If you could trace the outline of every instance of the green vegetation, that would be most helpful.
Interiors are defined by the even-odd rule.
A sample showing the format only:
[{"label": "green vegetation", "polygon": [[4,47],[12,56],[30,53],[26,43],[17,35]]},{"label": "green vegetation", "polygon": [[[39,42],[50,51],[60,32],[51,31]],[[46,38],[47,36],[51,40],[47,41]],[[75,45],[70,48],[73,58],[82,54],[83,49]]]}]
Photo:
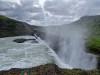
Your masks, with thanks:
[{"label": "green vegetation", "polygon": [[100,36],[93,36],[91,37],[90,38],[88,44],[89,53],[90,52],[95,54],[99,54],[100,56]]},{"label": "green vegetation", "polygon": [[10,36],[14,34],[12,31],[4,30],[0,30],[0,37],[5,37]]},{"label": "green vegetation", "polygon": [[97,67],[99,70],[100,68],[100,16],[95,16],[97,17],[92,18],[91,24],[90,22],[88,25],[90,28],[90,35],[87,42],[86,47],[87,45],[87,49],[89,53],[93,53],[93,54],[97,55],[97,60],[98,58],[97,64],[98,62]]},{"label": "green vegetation", "polygon": [[1,15],[0,15],[0,20],[7,20],[9,18]]},{"label": "green vegetation", "polygon": [[97,64],[97,68],[100,69],[100,36],[95,36],[97,35],[89,37],[89,40],[87,44],[87,48],[89,53],[93,53],[93,54],[97,55],[97,60],[98,58]]},{"label": "green vegetation", "polygon": [[86,71],[86,70],[75,69],[71,70],[66,69],[62,70],[64,71],[64,75],[100,75],[100,70],[90,70]]},{"label": "green vegetation", "polygon": [[1,21],[5,22],[4,21],[8,24],[14,24],[18,22],[20,22],[13,19],[11,19],[5,16],[0,15],[0,21],[3,22]]},{"label": "green vegetation", "polygon": [[90,27],[92,27],[91,30],[91,35],[94,36],[100,36],[100,21],[98,22],[96,22],[91,25],[94,25]]},{"label": "green vegetation", "polygon": [[7,17],[3,16],[0,15],[0,37],[5,37],[14,35],[15,26],[18,21],[11,19]]},{"label": "green vegetation", "polygon": [[22,35],[31,35],[33,31],[31,26],[29,24],[19,21],[12,19],[11,19],[7,17],[3,16],[0,15],[0,38],[3,37],[17,36]]}]

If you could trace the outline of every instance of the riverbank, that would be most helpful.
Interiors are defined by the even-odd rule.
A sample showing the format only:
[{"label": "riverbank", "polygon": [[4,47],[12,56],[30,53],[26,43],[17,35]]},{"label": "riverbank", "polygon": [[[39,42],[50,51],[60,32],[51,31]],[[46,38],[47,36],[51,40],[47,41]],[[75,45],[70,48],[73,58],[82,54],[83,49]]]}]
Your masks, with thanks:
[{"label": "riverbank", "polygon": [[41,65],[36,67],[25,69],[14,68],[6,71],[0,71],[0,75],[23,75],[21,74],[23,70],[24,71],[27,70],[30,72],[30,75],[100,75],[100,70],[89,70],[87,71],[79,69],[72,69],[74,70],[68,69],[62,69],[57,66],[53,64],[47,64],[45,65]]}]

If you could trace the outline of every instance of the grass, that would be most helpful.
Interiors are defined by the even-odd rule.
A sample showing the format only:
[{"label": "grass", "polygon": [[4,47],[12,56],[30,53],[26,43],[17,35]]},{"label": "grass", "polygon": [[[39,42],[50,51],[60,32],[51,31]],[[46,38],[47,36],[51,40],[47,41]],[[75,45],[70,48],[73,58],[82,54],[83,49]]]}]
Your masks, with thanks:
[{"label": "grass", "polygon": [[87,49],[89,53],[93,53],[93,54],[97,55],[97,59],[99,59],[97,61],[98,65],[97,63],[97,68],[100,69],[100,18],[98,19],[96,19],[95,22],[91,23],[90,31],[91,33],[89,37],[86,45],[87,47]]},{"label": "grass", "polygon": [[93,37],[89,37],[91,38],[89,39],[87,49],[88,47],[89,52],[96,54],[99,54],[100,56],[100,36],[91,36]]},{"label": "grass", "polygon": [[63,70],[64,74],[65,75],[100,75],[100,70],[86,70],[88,71],[84,70],[76,69],[71,70],[65,69]]},{"label": "grass", "polygon": [[11,23],[14,22],[14,23],[17,22],[19,22],[13,19],[11,19],[5,16],[0,15],[0,21],[6,21]]}]

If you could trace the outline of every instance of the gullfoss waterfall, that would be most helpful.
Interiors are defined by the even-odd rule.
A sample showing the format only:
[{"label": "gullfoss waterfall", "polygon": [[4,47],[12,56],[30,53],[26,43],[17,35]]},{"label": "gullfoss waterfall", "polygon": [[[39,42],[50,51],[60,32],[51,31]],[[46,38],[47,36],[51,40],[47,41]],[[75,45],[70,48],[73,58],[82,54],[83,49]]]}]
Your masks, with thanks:
[{"label": "gullfoss waterfall", "polygon": [[[12,37],[0,38],[0,70],[8,70],[12,68],[29,68],[45,64],[49,63],[53,63],[59,66],[60,67],[64,68],[66,67],[72,69],[70,68],[73,68],[68,65],[62,63],[54,51],[42,40],[38,37],[37,40],[37,44],[35,41],[35,44],[32,40],[33,39],[37,39],[33,36],[15,36],[17,37]],[[28,40],[22,43],[14,42],[16,41],[13,41],[17,39],[32,39],[30,40]]]},{"label": "gullfoss waterfall", "polygon": [[95,55],[91,54],[92,53],[87,53],[86,50],[87,50],[85,46],[86,46],[86,40],[88,37],[88,28],[84,25],[85,26],[77,25],[73,25],[69,24],[71,25],[65,25],[58,28],[54,27],[56,28],[52,27],[50,28],[46,28],[46,36],[45,40],[51,47],[52,48],[53,48],[58,56],[62,61],[63,62],[73,67],[74,68],[78,68],[88,70],[92,69],[96,69],[97,60]]}]

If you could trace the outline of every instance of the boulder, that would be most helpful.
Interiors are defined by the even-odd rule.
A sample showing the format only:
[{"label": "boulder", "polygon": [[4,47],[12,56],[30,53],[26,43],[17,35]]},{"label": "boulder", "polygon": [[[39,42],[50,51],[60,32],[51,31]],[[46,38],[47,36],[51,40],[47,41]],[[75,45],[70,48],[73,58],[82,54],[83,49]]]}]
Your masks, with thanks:
[{"label": "boulder", "polygon": [[29,39],[19,38],[21,39],[16,39],[12,41],[18,43],[23,43],[27,41],[31,41],[31,43],[37,43],[39,42],[35,39]]}]

